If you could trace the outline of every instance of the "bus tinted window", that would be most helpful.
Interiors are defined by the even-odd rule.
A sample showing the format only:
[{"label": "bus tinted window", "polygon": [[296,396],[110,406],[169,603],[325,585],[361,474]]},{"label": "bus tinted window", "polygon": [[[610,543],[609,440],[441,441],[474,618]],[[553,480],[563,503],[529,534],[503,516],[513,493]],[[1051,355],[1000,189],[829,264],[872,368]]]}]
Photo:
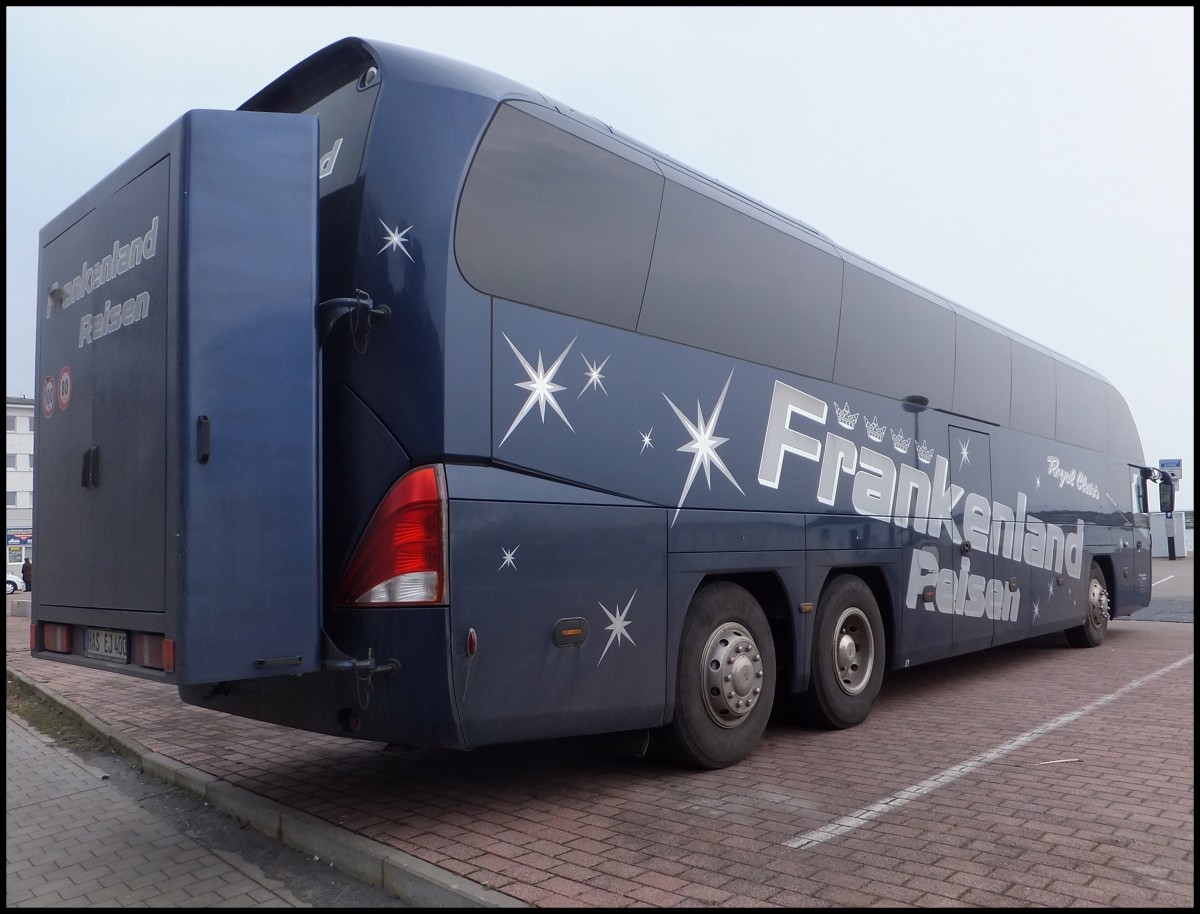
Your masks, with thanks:
[{"label": "bus tinted window", "polygon": [[1058,440],[1102,451],[1105,445],[1105,421],[1107,410],[1107,399],[1103,383],[1094,377],[1059,361],[1056,375],[1057,391],[1056,436]]},{"label": "bus tinted window", "polygon": [[944,354],[953,352],[955,341],[955,316],[949,308],[876,274],[868,268],[848,261],[846,265],[842,313],[834,376],[835,382],[897,398],[915,395],[927,397],[931,407],[951,409],[954,363]]},{"label": "bus tinted window", "polygon": [[841,264],[835,256],[672,180],[667,182],[653,262],[638,330],[647,334],[689,344],[827,380],[831,378],[838,325]]},{"label": "bus tinted window", "polygon": [[956,330],[953,411],[998,424],[1008,425],[1011,397],[1012,358],[1010,338],[964,315],[956,315]]},{"label": "bus tinted window", "polygon": [[508,105],[500,106],[471,165],[459,206],[455,244],[459,267],[470,284],[491,295],[630,329],[635,326],[648,272],[663,183],[661,175]]},{"label": "bus tinted window", "polygon": [[1011,425],[1017,430],[1052,438],[1055,432],[1056,395],[1055,360],[1050,356],[1020,342],[1013,342],[1012,347],[1012,386]]},{"label": "bus tinted window", "polygon": [[1106,450],[1112,455],[1129,463],[1142,464],[1145,458],[1139,434],[1125,399],[1115,388],[1108,386],[1106,393],[1107,401]]}]

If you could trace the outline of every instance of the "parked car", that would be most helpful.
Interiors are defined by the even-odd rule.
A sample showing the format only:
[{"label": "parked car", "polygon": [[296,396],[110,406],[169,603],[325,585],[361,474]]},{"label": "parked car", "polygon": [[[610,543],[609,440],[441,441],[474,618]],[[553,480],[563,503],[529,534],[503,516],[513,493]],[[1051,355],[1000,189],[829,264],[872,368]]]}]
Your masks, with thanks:
[{"label": "parked car", "polygon": [[6,580],[6,593],[11,594],[25,589],[23,579],[18,575],[11,573],[7,573]]}]

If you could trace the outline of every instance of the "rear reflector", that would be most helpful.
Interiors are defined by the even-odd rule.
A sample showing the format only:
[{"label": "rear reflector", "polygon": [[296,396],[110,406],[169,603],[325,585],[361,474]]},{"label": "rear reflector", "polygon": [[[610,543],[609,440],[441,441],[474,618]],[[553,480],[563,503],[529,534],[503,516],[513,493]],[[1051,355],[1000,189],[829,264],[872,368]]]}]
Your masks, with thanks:
[{"label": "rear reflector", "polygon": [[67,654],[71,653],[71,628],[67,625],[55,623],[44,623],[42,630],[43,648],[48,651]]},{"label": "rear reflector", "polygon": [[143,633],[133,633],[133,643],[132,658],[133,662],[141,666],[156,669],[163,669],[164,640],[163,635]]}]

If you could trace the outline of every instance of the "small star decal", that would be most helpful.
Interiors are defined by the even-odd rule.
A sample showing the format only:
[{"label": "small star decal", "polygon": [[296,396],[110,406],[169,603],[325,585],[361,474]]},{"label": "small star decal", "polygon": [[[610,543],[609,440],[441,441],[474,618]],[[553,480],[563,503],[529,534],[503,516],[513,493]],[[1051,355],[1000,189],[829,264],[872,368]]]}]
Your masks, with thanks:
[{"label": "small star decal", "polygon": [[644,450],[648,447],[653,449],[653,445],[651,439],[653,428],[651,430],[645,433],[640,433],[642,441],[642,445],[640,453],[644,453]]},{"label": "small star decal", "polygon": [[[626,630],[630,624],[626,617],[636,593],[636,589],[625,607],[618,612],[611,612],[602,604],[598,604],[612,623],[604,628],[610,632],[610,636],[599,661],[597,665],[603,660],[609,648],[615,641],[619,644],[623,637],[636,647],[636,644]],[[619,605],[619,602],[613,606],[615,611]]]},{"label": "small star decal", "polygon": [[526,389],[531,393],[499,445],[502,445],[537,402],[543,424],[545,419],[545,408],[548,403],[570,429],[574,430],[555,398],[555,394],[567,389],[553,382],[553,378],[574,342],[574,338],[548,369],[543,368],[542,356],[539,350],[537,369],[533,368],[507,336],[502,334],[512,350],[519,360],[528,376],[529,380],[524,382],[518,382],[514,385]]},{"label": "small star decal", "polygon": [[1036,477],[1035,478],[1035,488],[1036,490],[1040,490],[1040,475]]},{"label": "small star decal", "polygon": [[1034,600],[1033,603],[1033,619],[1037,620],[1039,613],[1039,605],[1038,601]]},{"label": "small star decal", "polygon": [[1055,581],[1051,580],[1048,585],[1048,599],[1052,597],[1054,593],[1054,582]]},{"label": "small star decal", "polygon": [[604,376],[601,372],[610,357],[606,357],[604,361],[597,364],[591,362],[581,354],[588,368],[586,373],[587,381],[577,398],[582,396],[587,390],[594,386],[605,393],[607,397],[607,391],[602,382]]},{"label": "small star decal", "polygon": [[969,436],[966,442],[960,440],[959,443],[961,456],[960,463],[960,469],[966,464],[970,464],[969,455]]},{"label": "small star decal", "polygon": [[507,567],[510,567],[516,570],[515,559],[515,552],[519,549],[519,545],[511,550],[502,548],[503,561],[498,570],[502,570]]},{"label": "small star decal", "polygon": [[380,219],[381,224],[385,227],[384,245],[377,253],[377,255],[389,249],[399,250],[407,256],[411,261],[416,263],[406,246],[407,241],[406,236],[413,226],[411,225],[402,231],[397,227],[391,228]]}]

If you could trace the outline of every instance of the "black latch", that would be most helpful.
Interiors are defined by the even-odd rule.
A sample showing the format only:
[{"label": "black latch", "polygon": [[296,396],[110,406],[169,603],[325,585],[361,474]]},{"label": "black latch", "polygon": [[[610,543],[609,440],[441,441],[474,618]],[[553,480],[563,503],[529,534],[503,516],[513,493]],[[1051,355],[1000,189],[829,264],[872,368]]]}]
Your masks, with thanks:
[{"label": "black latch", "polygon": [[80,484],[84,487],[98,487],[100,480],[99,446],[94,446],[83,452],[83,465]]},{"label": "black latch", "polygon": [[197,456],[199,464],[204,464],[208,463],[211,455],[211,424],[208,416],[199,416],[197,424]]}]

